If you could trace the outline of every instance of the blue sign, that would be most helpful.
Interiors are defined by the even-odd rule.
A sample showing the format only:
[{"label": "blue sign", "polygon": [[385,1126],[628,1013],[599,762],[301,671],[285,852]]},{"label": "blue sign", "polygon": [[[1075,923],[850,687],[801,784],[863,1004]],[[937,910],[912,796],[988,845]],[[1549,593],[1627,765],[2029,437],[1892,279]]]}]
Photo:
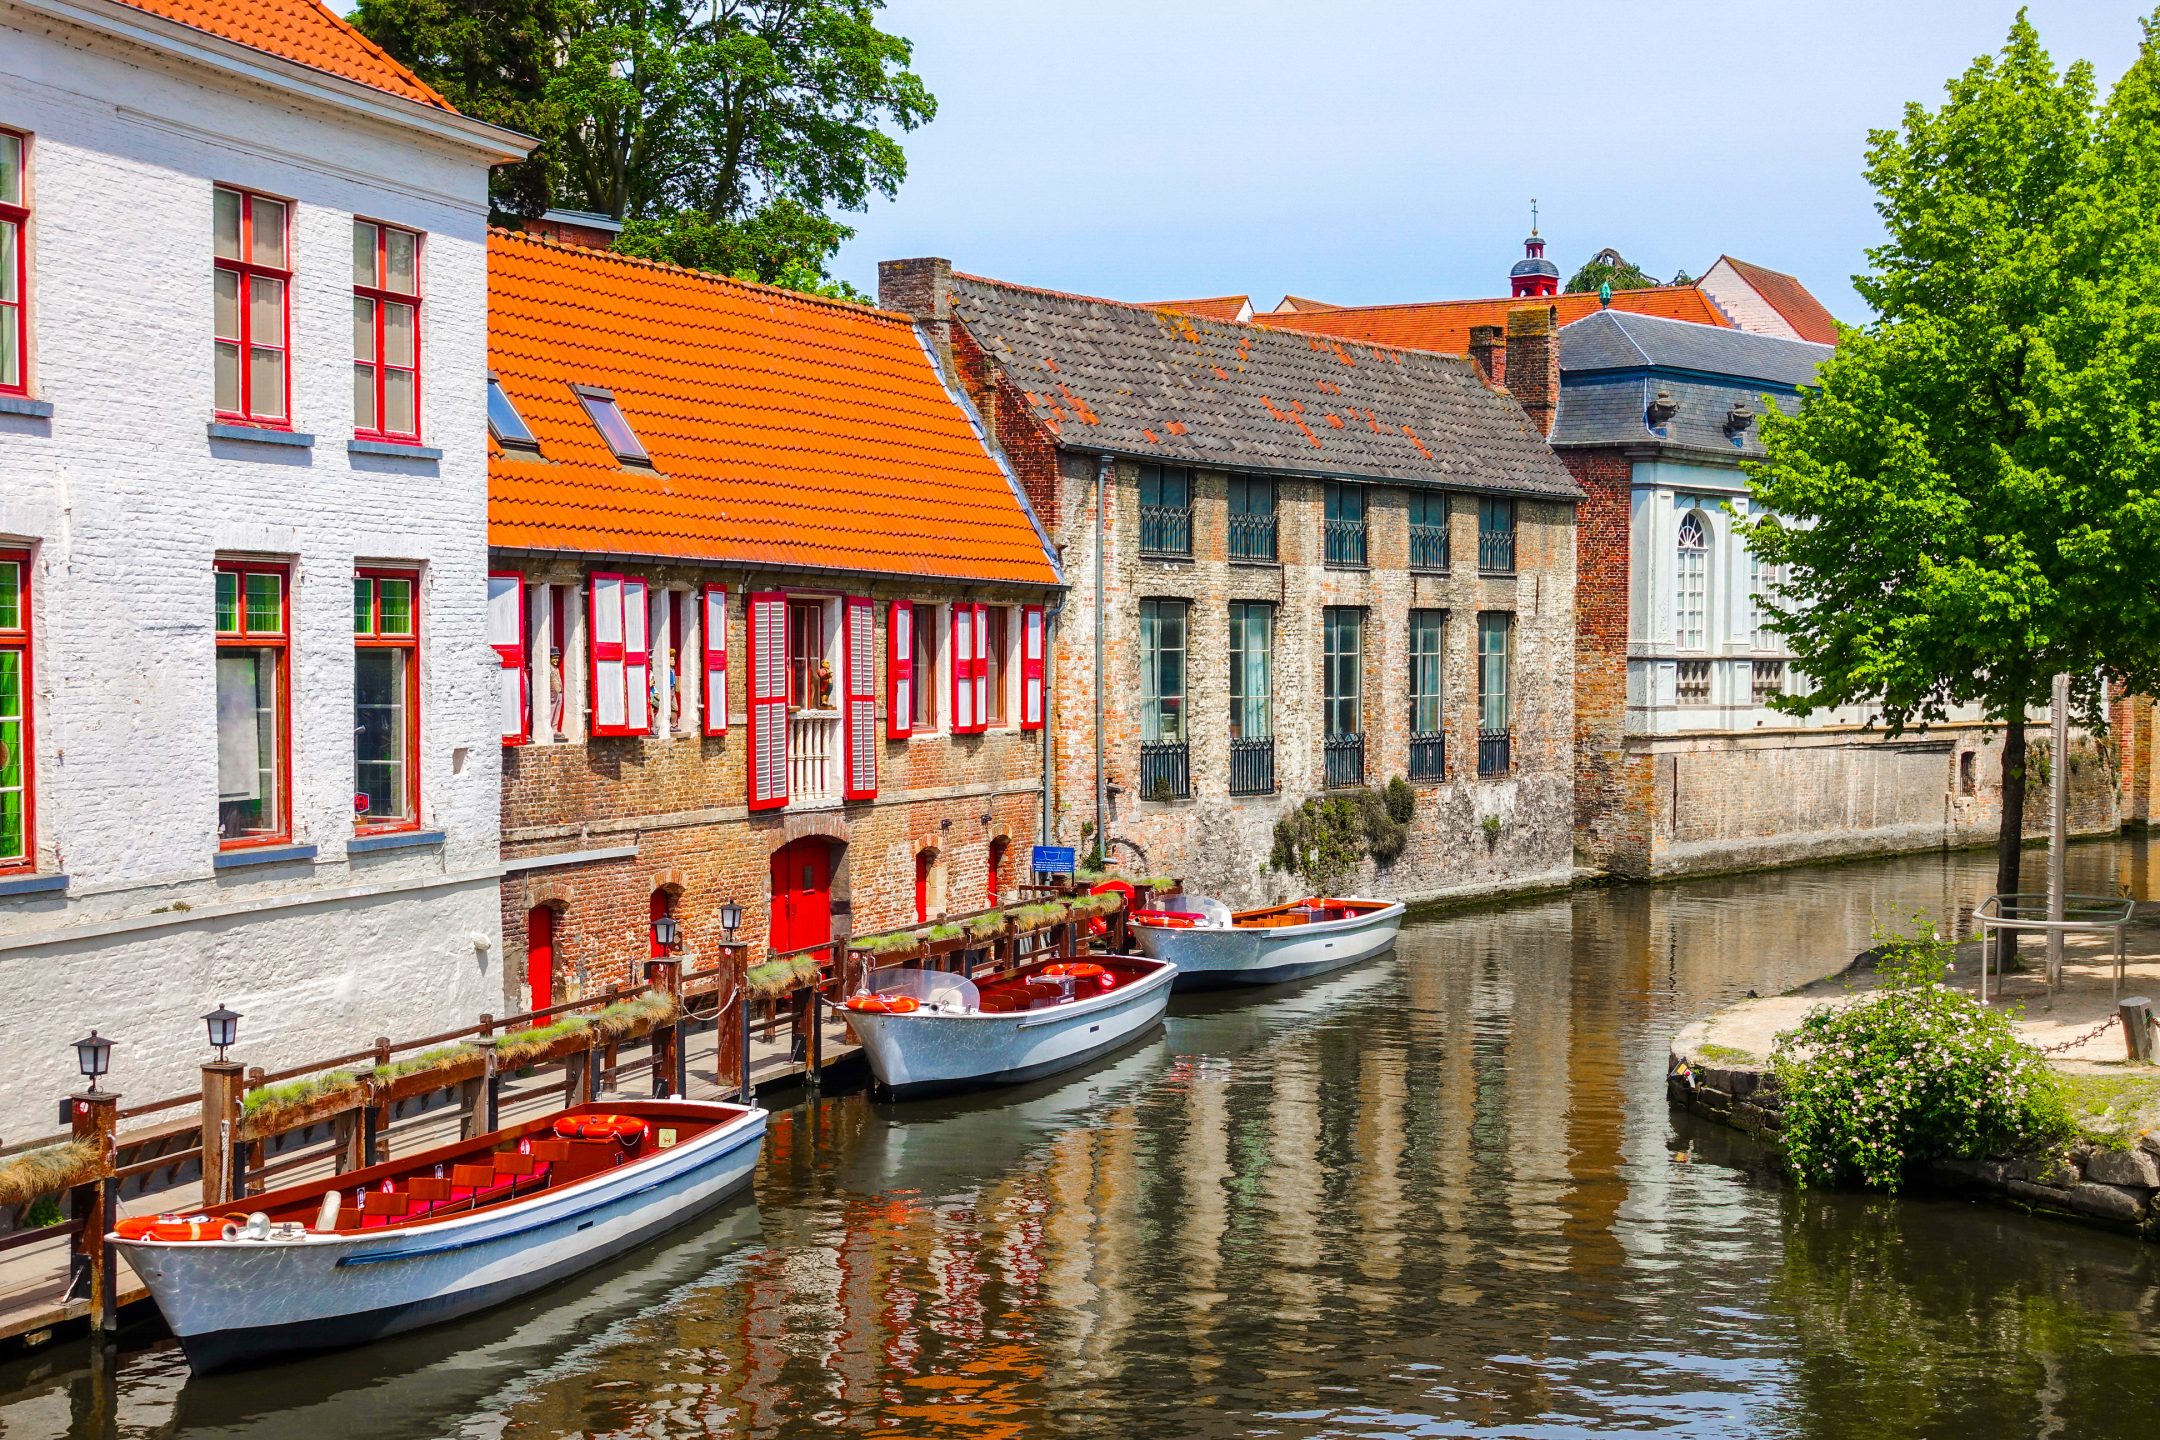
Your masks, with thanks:
[{"label": "blue sign", "polygon": [[1076,868],[1076,851],[1073,846],[1032,846],[1032,868],[1036,873],[1049,874],[1073,874]]}]

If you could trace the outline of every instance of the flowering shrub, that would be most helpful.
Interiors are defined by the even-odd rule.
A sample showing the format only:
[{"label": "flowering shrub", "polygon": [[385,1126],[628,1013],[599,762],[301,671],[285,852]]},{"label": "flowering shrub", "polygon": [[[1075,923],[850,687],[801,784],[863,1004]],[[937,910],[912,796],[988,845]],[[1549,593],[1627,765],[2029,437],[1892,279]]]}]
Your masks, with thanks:
[{"label": "flowering shrub", "polygon": [[2007,1016],[1943,985],[1952,947],[1921,929],[1911,936],[1876,937],[1882,993],[1847,1007],[1818,1006],[1794,1029],[1780,1035],[1772,1060],[1784,1109],[1783,1134],[1789,1168],[1801,1185],[1849,1183],[1895,1191],[1912,1168],[1936,1158],[1968,1158],[2069,1139],[2074,1129],[2061,1084],[2037,1051],[2018,1039]]}]

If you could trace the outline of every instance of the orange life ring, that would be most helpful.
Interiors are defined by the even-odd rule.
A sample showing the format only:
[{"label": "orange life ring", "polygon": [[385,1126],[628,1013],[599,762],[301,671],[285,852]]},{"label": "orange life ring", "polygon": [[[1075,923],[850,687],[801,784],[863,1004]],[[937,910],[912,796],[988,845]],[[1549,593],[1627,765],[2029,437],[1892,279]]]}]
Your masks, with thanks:
[{"label": "orange life ring", "polygon": [[554,1122],[554,1134],[563,1139],[614,1140],[629,1146],[641,1142],[647,1130],[646,1123],[636,1117],[608,1114],[563,1115]]},{"label": "orange life ring", "polygon": [[174,1214],[122,1218],[114,1228],[114,1233],[123,1239],[173,1241],[216,1239],[221,1237],[225,1218],[214,1219],[206,1215],[186,1216]]},{"label": "orange life ring", "polygon": [[919,1009],[919,1001],[912,996],[881,993],[871,994],[857,994],[849,997],[844,1003],[844,1008],[857,1012],[870,1013],[901,1014],[913,1013]]},{"label": "orange life ring", "polygon": [[1094,962],[1058,962],[1044,967],[1036,974],[1045,979],[1070,978],[1077,982],[1095,980],[1104,991],[1114,988],[1116,980],[1113,974],[1103,966]]}]

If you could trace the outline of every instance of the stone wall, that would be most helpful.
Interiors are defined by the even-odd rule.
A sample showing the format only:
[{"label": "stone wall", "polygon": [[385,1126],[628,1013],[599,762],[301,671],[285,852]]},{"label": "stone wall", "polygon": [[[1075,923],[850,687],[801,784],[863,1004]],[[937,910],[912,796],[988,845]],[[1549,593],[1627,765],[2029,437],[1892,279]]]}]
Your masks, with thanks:
[{"label": "stone wall", "polygon": [[[1941,1188],[1972,1192],[2074,1218],[2132,1228],[2148,1239],[2160,1238],[2160,1135],[2148,1134],[2122,1150],[2082,1143],[2047,1154],[1933,1162],[1926,1177]],[[1753,1065],[1722,1066],[1689,1055],[1683,1042],[1676,1041],[1668,1069],[1668,1098],[1673,1105],[1773,1142],[1782,1127],[1782,1106],[1774,1076]]]}]

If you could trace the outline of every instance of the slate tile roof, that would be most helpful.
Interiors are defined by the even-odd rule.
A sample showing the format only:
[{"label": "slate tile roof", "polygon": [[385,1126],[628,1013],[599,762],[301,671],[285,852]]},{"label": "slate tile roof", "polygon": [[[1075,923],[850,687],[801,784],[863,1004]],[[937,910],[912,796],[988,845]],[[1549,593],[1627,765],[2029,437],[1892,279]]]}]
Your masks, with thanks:
[{"label": "slate tile roof", "polygon": [[314,0],[121,0],[133,8],[281,58],[447,111],[454,108],[442,97],[336,13]]},{"label": "slate tile roof", "polygon": [[[541,446],[539,458],[495,448],[490,460],[490,540],[496,547],[679,558],[1031,584],[1057,583],[1043,543],[1015,491],[905,316],[498,230],[489,240],[489,362]],[[618,462],[589,419],[572,385],[608,389],[652,459],[651,469]]]},{"label": "slate tile roof", "polygon": [[1566,325],[1559,332],[1562,375],[1650,367],[1695,371],[1788,387],[1813,384],[1819,365],[1834,351],[1832,346],[1627,313],[1614,308]]},{"label": "slate tile roof", "polygon": [[[1737,461],[1762,455],[1759,419],[1765,400],[1788,412],[1797,404],[1797,388],[1814,383],[1817,368],[1834,347],[1612,311],[1600,312],[1562,328],[1559,336],[1562,378],[1560,403],[1550,441],[1555,446],[1656,444]],[[1678,409],[1655,426],[1648,410],[1661,390]],[[1757,423],[1735,428],[1727,423],[1737,402],[1754,414]]]},{"label": "slate tile roof", "polygon": [[[1494,298],[1308,310],[1302,300],[1298,311],[1256,315],[1254,325],[1363,340],[1370,343],[1453,354],[1466,354],[1473,325],[1505,326],[1508,311],[1531,303],[1554,306],[1562,326],[1600,310],[1597,294],[1562,294],[1536,298]],[[1699,288],[1689,285],[1614,292],[1612,309],[1722,327],[1730,322]]]},{"label": "slate tile roof", "polygon": [[1159,461],[1335,477],[1434,483],[1538,496],[1575,499],[1581,492],[1512,399],[1483,385],[1468,362],[1456,357],[1388,349],[956,275],[951,296],[954,312],[976,342],[1024,392],[1037,417],[1066,447]]},{"label": "slate tile roof", "polygon": [[1830,312],[1797,278],[1724,255],[1723,260],[1790,324],[1803,340],[1834,346],[1838,339],[1837,323]]}]

